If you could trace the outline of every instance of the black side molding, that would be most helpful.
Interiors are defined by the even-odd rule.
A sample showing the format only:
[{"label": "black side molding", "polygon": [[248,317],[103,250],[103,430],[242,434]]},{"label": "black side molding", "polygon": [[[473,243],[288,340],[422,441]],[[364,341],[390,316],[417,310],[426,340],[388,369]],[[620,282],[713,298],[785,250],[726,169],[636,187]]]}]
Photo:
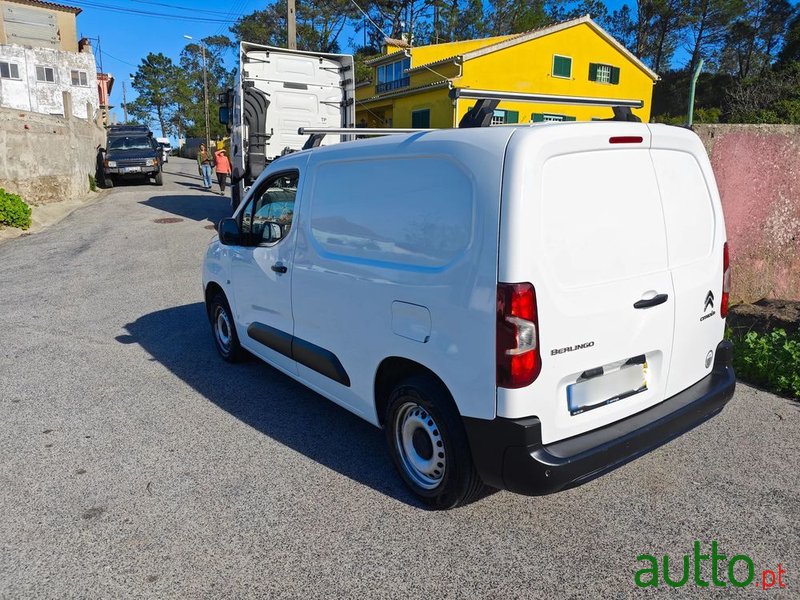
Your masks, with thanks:
[{"label": "black side molding", "polygon": [[330,351],[280,330],[258,322],[254,322],[246,329],[249,337],[275,351],[347,387],[351,384],[349,377],[337,356]]}]

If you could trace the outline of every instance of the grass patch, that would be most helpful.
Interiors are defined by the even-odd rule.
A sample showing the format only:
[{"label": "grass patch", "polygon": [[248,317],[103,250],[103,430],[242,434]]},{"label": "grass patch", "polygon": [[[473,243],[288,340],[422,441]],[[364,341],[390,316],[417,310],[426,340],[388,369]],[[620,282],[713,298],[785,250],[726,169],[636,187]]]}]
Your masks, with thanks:
[{"label": "grass patch", "polygon": [[734,343],[733,364],[737,377],[747,382],[762,386],[771,391],[800,399],[800,334],[789,335],[784,329],[776,329],[764,334],[752,331],[742,335],[733,335],[729,328],[725,336]]},{"label": "grass patch", "polygon": [[89,187],[90,191],[95,192],[97,189],[97,185],[95,176],[92,174],[88,174],[89,183]]}]

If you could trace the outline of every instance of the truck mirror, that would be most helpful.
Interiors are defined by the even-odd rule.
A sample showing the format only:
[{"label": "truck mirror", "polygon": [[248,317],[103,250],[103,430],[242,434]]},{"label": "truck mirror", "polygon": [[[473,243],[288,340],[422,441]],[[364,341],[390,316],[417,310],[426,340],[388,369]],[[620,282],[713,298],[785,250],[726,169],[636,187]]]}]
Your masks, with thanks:
[{"label": "truck mirror", "polygon": [[220,106],[219,108],[218,119],[220,124],[227,125],[229,121],[229,111],[227,106]]},{"label": "truck mirror", "polygon": [[241,232],[237,220],[233,218],[227,218],[220,221],[218,228],[220,243],[224,245],[241,245]]}]

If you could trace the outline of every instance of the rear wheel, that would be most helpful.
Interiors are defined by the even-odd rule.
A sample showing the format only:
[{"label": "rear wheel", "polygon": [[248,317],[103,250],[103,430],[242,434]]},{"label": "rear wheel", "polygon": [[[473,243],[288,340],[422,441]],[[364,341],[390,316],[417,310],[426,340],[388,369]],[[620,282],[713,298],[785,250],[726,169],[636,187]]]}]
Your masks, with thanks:
[{"label": "rear wheel", "polygon": [[446,388],[435,378],[429,375],[416,375],[402,382],[392,392],[387,408],[385,423],[386,439],[390,454],[401,476],[410,489],[427,504],[433,508],[443,510],[466,504],[478,497],[484,486],[473,464],[469,446],[460,417]]},{"label": "rear wheel", "polygon": [[208,308],[212,331],[217,349],[220,355],[224,360],[234,363],[240,361],[243,355],[243,350],[240,345],[236,331],[232,314],[224,293],[218,292],[213,298]]}]

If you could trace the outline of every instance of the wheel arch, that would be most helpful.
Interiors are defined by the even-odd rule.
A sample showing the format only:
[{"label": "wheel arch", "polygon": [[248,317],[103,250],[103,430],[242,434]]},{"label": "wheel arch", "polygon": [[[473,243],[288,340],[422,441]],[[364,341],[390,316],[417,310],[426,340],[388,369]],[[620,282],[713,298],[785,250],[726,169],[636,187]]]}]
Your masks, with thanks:
[{"label": "wheel arch", "polygon": [[383,359],[376,370],[374,385],[374,401],[377,419],[380,426],[384,426],[385,413],[391,392],[398,383],[414,375],[422,374],[432,377],[442,388],[443,392],[446,392],[446,397],[460,416],[458,407],[449,388],[437,374],[427,367],[413,360],[398,356],[391,356]]},{"label": "wheel arch", "polygon": [[230,303],[228,300],[224,290],[221,285],[214,281],[210,281],[206,286],[205,291],[205,300],[206,310],[210,320],[211,316],[208,313],[209,306],[213,298],[218,292],[223,294],[228,302],[230,307]]}]

